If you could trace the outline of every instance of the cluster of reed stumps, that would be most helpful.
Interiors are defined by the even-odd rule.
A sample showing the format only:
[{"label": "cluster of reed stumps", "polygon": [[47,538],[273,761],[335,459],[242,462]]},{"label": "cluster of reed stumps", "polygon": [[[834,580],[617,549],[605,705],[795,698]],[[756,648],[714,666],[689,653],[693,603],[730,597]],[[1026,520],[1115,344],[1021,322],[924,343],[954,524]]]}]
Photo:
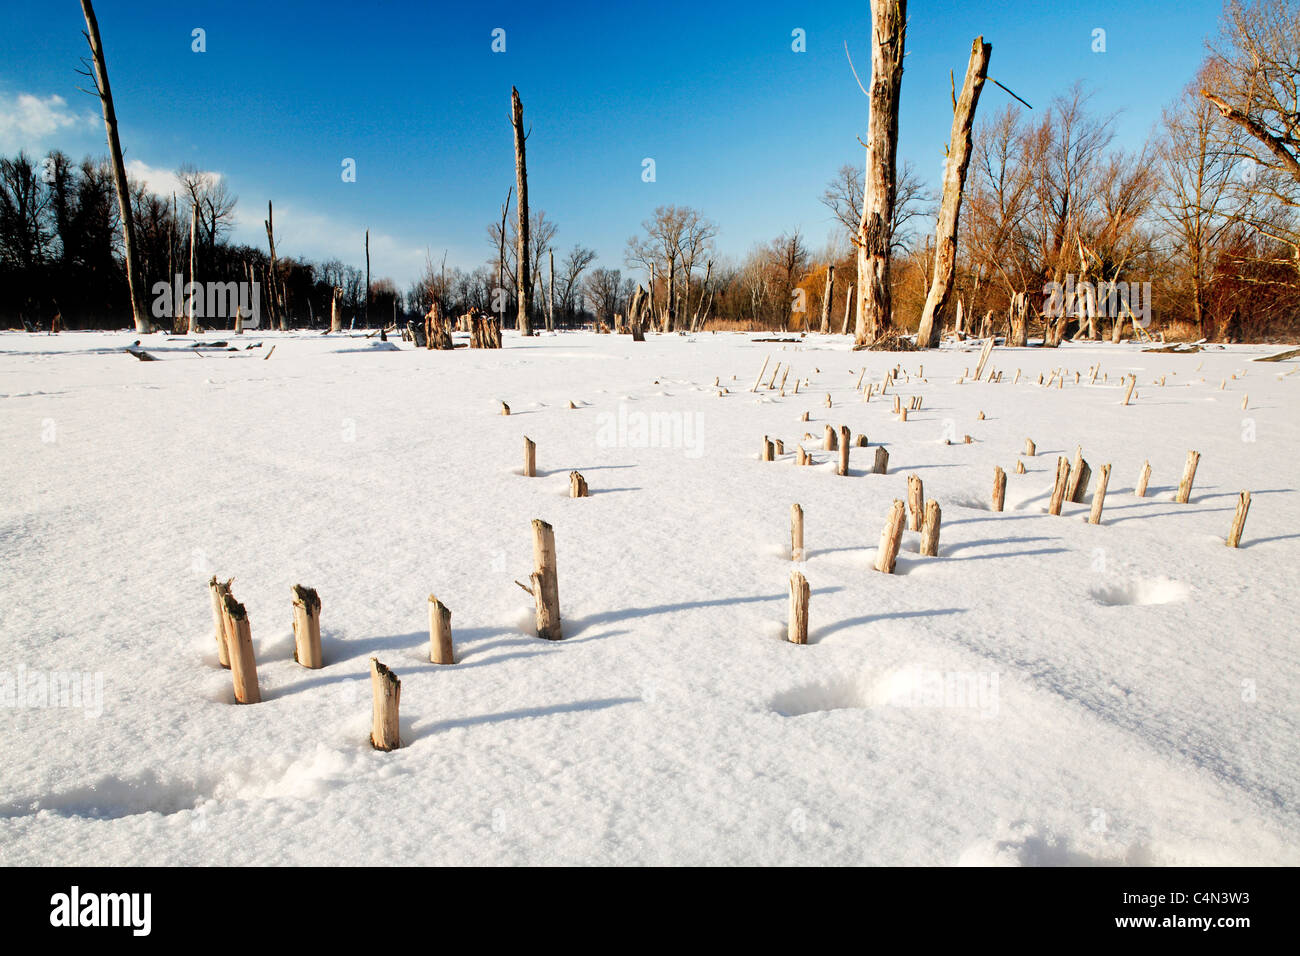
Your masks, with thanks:
[{"label": "cluster of reed stumps", "polygon": [[449,316],[442,316],[440,306],[435,301],[421,324],[411,319],[402,333],[403,340],[413,342],[417,347],[441,350],[452,350],[454,346],[452,331],[466,332],[470,334],[469,348],[498,349],[502,347],[500,319],[496,316],[474,308],[455,319]]},{"label": "cluster of reed stumps", "polygon": [[[893,574],[905,525],[921,534],[920,555],[938,557],[942,508],[935,499],[925,499],[922,479],[914,474],[908,476],[907,502],[895,498],[887,516],[874,563],[875,570]],[[1060,516],[1064,502],[1084,503],[1093,472],[1079,447],[1072,462],[1060,455],[1048,513]],[[807,644],[810,586],[804,575],[796,569],[790,576],[788,639],[795,644]],[[821,449],[838,453],[835,474],[849,476],[849,449],[871,447],[866,435],[851,436],[849,427],[825,424]],[[908,385],[913,377],[896,365],[879,383],[864,382],[865,367],[859,375],[855,388],[866,402],[897,387],[901,376]],[[770,356],[765,361],[750,391],[773,390],[784,396],[790,368],[779,362],[765,382]],[[993,369],[983,376],[994,346],[991,337],[983,348],[973,377],[967,367],[956,384],[970,382],[1002,383],[1003,372]],[[803,506],[791,505],[790,560],[801,564],[805,559]],[[1106,464],[1101,468],[1092,497],[1089,524],[1100,525],[1112,465]],[[1242,490],[1225,545],[1238,548],[1251,501],[1251,493]],[[1188,503],[1201,454],[1189,450],[1174,502]],[[921,410],[924,396],[893,393],[893,413],[899,422],[907,422],[909,411]],[[994,467],[991,511],[1003,512],[1007,477],[1002,467]],[[759,458],[770,463],[786,453],[783,440],[764,435]],[[1038,386],[1063,388],[1069,372],[1057,368],[1045,379],[1040,373]],[[888,474],[888,449],[876,446],[871,474]],[[1137,497],[1145,497],[1152,469],[1148,460],[1143,466],[1134,492]],[[1137,375],[1130,375],[1121,382],[1125,386],[1124,407],[1132,404]],[[813,465],[813,456],[797,443],[793,453],[796,465]],[[1095,383],[1100,372],[1100,363],[1087,369],[1089,385]],[[792,394],[798,394],[801,384],[807,388],[811,380],[795,378]],[[1024,455],[1035,456],[1035,442],[1026,438]],[[1024,463],[1017,457],[1015,472],[1025,474]],[[925,382],[923,364],[915,373],[919,382]],[[1075,385],[1082,383],[1082,373],[1072,373]],[[829,393],[824,400],[825,408],[834,407]],[[1019,383],[1021,370],[1016,370],[1012,383]],[[972,436],[964,435],[961,443],[972,444]],[[715,380],[720,396],[727,391]],[[811,433],[805,432],[802,440],[814,440]],[[809,421],[809,412],[803,412],[801,422]],[[1164,387],[1163,376],[1153,384]],[[1241,406],[1248,407],[1248,395]],[[982,410],[976,419],[985,419]]]},{"label": "cluster of reed stumps", "polygon": [[[214,575],[209,584],[218,656],[221,666],[231,670],[236,702],[251,705],[261,701],[247,609],[231,593],[232,580],[220,581]],[[555,540],[552,526],[538,518],[532,522],[534,567],[529,586],[516,582],[535,599],[537,636],[549,640],[563,639],[558,592]],[[372,696],[372,726],[370,740],[373,748],[389,752],[401,746],[399,727],[400,679],[386,666],[373,656],[370,660]],[[295,584],[292,590],[294,661],[314,670],[324,667],[320,630],[321,600],[314,589]],[[448,666],[455,663],[450,610],[432,593],[428,598],[429,630],[429,662]]]}]

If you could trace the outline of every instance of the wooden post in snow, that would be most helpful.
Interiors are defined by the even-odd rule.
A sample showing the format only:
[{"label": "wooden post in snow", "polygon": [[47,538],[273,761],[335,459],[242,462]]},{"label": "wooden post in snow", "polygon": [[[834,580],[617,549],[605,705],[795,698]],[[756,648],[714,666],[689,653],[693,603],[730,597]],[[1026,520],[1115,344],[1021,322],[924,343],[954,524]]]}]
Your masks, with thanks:
[{"label": "wooden post in snow", "polygon": [[922,478],[912,473],[908,478],[908,503],[911,514],[909,530],[920,531],[925,504]]},{"label": "wooden post in snow", "polygon": [[430,641],[430,662],[445,665],[455,664],[451,624],[451,611],[431,593],[428,599]]},{"label": "wooden post in snow", "polygon": [[823,450],[832,451],[836,450],[836,436],[833,428],[830,424],[824,425],[824,437]]},{"label": "wooden post in snow", "polygon": [[892,304],[890,280],[891,234],[896,196],[899,101],[904,62],[907,12],[906,0],[872,0],[872,50],[863,202],[857,237],[857,311],[855,346],[867,346],[881,338],[892,326]]},{"label": "wooden post in snow", "polygon": [[1239,496],[1237,507],[1229,534],[1225,542],[1228,547],[1238,548],[1251,502],[1251,495],[1249,491],[1242,491]]},{"label": "wooden post in snow", "polygon": [[372,728],[370,740],[374,749],[388,752],[401,747],[399,716],[401,682],[390,669],[373,657],[370,658],[372,695]]},{"label": "wooden post in snow", "polygon": [[239,704],[259,703],[261,699],[251,638],[251,627],[244,607],[228,593],[224,597],[224,605],[227,624],[227,636],[235,697]]},{"label": "wooden post in snow", "polygon": [[788,640],[795,644],[806,645],[808,637],[808,615],[810,596],[810,586],[802,573],[793,570],[790,577],[790,591],[788,633]]},{"label": "wooden post in snow", "polygon": [[589,496],[589,492],[587,483],[585,479],[577,470],[570,472],[570,498],[584,498]]},{"label": "wooden post in snow", "polygon": [[791,506],[791,561],[801,563],[804,559],[804,514],[801,505],[796,503]]},{"label": "wooden post in snow", "polygon": [[1101,517],[1111,469],[1111,464],[1106,464],[1102,468],[1094,495],[1090,513],[1089,522],[1096,525],[1101,523]]},{"label": "wooden post in snow", "polygon": [[320,637],[320,620],[321,602],[316,590],[295,584],[292,589],[293,597],[293,628],[295,640],[295,661],[310,669],[318,669],[324,666]]},{"label": "wooden post in snow", "polygon": [[1151,467],[1148,459],[1144,464],[1135,489],[1135,496],[1140,497],[1145,497],[1146,492],[1151,472]]},{"label": "wooden post in snow", "polygon": [[762,378],[770,361],[770,354],[766,358],[753,386],[751,388],[751,392],[756,392],[762,380]]},{"label": "wooden post in snow", "polygon": [[991,335],[987,339],[983,348],[975,371],[974,380],[979,381],[982,375],[982,372],[990,356],[994,346],[994,339]]},{"label": "wooden post in snow", "polygon": [[1030,439],[1026,439],[1025,446],[1025,455],[1028,457],[1034,457],[1036,453],[1036,444]]},{"label": "wooden post in snow", "polygon": [[924,512],[924,519],[921,529],[921,535],[920,554],[924,556],[937,556],[941,519],[941,508],[936,500],[932,499],[925,503]]},{"label": "wooden post in snow", "polygon": [[230,669],[230,661],[226,636],[226,627],[224,613],[224,598],[229,592],[231,581],[220,582],[214,574],[209,583],[211,603],[213,613],[215,634],[218,650],[218,657],[221,667]]},{"label": "wooden post in snow", "polygon": [[1001,513],[1004,509],[1005,494],[1007,479],[1006,474],[1000,466],[995,466],[995,470],[992,499],[992,511]]},{"label": "wooden post in snow", "polygon": [[878,572],[893,574],[903,532],[905,508],[903,501],[895,498],[888,514],[882,533],[874,566]]},{"label": "wooden post in snow", "polygon": [[1178,503],[1187,503],[1190,499],[1190,495],[1200,456],[1199,452],[1189,450],[1186,461],[1183,476],[1180,482],[1175,500]]},{"label": "wooden post in snow", "polygon": [[558,580],[554,531],[551,525],[539,519],[534,519],[532,523],[533,533],[534,571],[531,577],[532,590],[536,608],[536,624],[539,637],[549,640],[559,640],[563,638],[558,591]]},{"label": "wooden post in snow", "polygon": [[924,307],[917,336],[917,344],[925,349],[938,346],[956,269],[958,226],[962,196],[973,145],[973,120],[991,56],[991,45],[984,43],[981,36],[973,41],[961,97],[955,100],[949,151],[944,174],[941,206],[938,217],[933,275]]},{"label": "wooden post in snow", "polygon": [[840,426],[838,443],[839,459],[837,474],[841,476],[846,476],[849,474],[850,438],[850,429],[845,425]]},{"label": "wooden post in snow", "polygon": [[1128,406],[1136,383],[1136,374],[1130,375],[1125,397],[1123,401],[1123,405]]}]

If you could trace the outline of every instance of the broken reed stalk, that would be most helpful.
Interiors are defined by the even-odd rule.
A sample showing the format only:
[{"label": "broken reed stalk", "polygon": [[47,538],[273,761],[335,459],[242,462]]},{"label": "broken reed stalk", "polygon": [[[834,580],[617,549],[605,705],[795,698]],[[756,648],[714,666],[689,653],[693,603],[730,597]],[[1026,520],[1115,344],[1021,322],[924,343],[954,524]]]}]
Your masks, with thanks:
[{"label": "broken reed stalk", "polygon": [[1055,481],[1049,504],[1049,514],[1060,515],[1070,473],[1070,466],[1068,460],[1063,456],[1059,456]]},{"label": "broken reed stalk", "polygon": [[1001,467],[995,465],[995,469],[992,498],[992,510],[995,512],[1002,512],[1004,508],[1006,485],[1007,479],[1006,474]]},{"label": "broken reed stalk", "polygon": [[873,474],[887,474],[888,468],[889,453],[885,448],[877,446],[875,453],[873,468]]},{"label": "broken reed stalk", "polygon": [[428,600],[430,640],[430,662],[445,665],[455,664],[450,610],[431,593]]},{"label": "broken reed stalk", "polygon": [[553,526],[539,519],[532,521],[535,569],[530,579],[536,607],[536,624],[539,637],[548,640],[559,640],[563,638],[558,591],[558,580]]},{"label": "broken reed stalk", "polygon": [[576,470],[570,472],[570,498],[584,498],[589,496],[589,492],[587,483],[584,477]]},{"label": "broken reed stalk", "polygon": [[228,593],[224,596],[225,617],[227,622],[227,634],[234,691],[237,702],[242,704],[259,703],[261,699],[251,638],[251,627],[244,607]]},{"label": "broken reed stalk", "polygon": [[793,570],[790,577],[790,590],[788,636],[790,642],[806,646],[808,638],[808,616],[810,596],[810,586],[802,573]]},{"label": "broken reed stalk", "polygon": [[224,598],[228,593],[232,579],[221,583],[214,574],[209,583],[214,622],[214,628],[218,651],[218,657],[221,667],[230,669],[230,662],[226,634],[226,627],[224,615]]},{"label": "broken reed stalk", "polygon": [[1189,501],[1194,479],[1200,456],[1199,452],[1193,450],[1188,452],[1183,476],[1180,482],[1177,494],[1175,499],[1176,503],[1185,503]]},{"label": "broken reed stalk", "polygon": [[849,472],[850,438],[850,431],[848,426],[841,425],[839,433],[839,442],[838,446],[839,456],[839,461],[837,474],[841,476],[847,476]]},{"label": "broken reed stalk", "polygon": [[293,628],[295,640],[295,661],[310,669],[318,669],[324,666],[320,638],[320,620],[321,602],[316,590],[296,584],[292,587],[293,599]]},{"label": "broken reed stalk", "polygon": [[1129,376],[1129,381],[1123,403],[1123,405],[1128,406],[1136,383],[1136,374]]},{"label": "broken reed stalk", "polygon": [[804,561],[804,514],[801,505],[796,503],[791,505],[791,561],[800,562]]},{"label": "broken reed stalk", "polygon": [[1091,524],[1097,525],[1101,524],[1101,517],[1111,469],[1111,465],[1107,464],[1102,467],[1098,480],[1097,488],[1094,493],[1089,520]]},{"label": "broken reed stalk", "polygon": [[1148,459],[1144,464],[1135,489],[1135,496],[1140,497],[1145,497],[1148,484],[1151,473],[1151,467]]},{"label": "broken reed stalk", "polygon": [[524,464],[523,473],[525,477],[535,477],[536,473],[536,444],[526,436],[524,438]]},{"label": "broken reed stalk", "polygon": [[1251,493],[1247,491],[1242,491],[1239,496],[1237,507],[1229,534],[1225,542],[1228,547],[1238,548],[1251,502]]},{"label": "broken reed stalk", "polygon": [[920,553],[924,556],[937,556],[941,519],[941,508],[936,500],[932,499],[925,503],[924,516],[921,531]]},{"label": "broken reed stalk", "polygon": [[762,380],[762,377],[770,360],[770,355],[767,356],[751,390],[751,392],[756,392]]},{"label": "broken reed stalk", "polygon": [[909,528],[913,531],[920,531],[925,503],[922,478],[913,474],[908,476],[908,503],[911,514]]},{"label": "broken reed stalk", "polygon": [[389,668],[374,657],[370,658],[372,694],[372,728],[370,740],[374,749],[388,752],[400,748],[399,711],[401,682]]},{"label": "broken reed stalk", "polygon": [[895,499],[888,514],[881,536],[874,568],[882,573],[893,574],[904,528],[905,505],[901,499]]}]

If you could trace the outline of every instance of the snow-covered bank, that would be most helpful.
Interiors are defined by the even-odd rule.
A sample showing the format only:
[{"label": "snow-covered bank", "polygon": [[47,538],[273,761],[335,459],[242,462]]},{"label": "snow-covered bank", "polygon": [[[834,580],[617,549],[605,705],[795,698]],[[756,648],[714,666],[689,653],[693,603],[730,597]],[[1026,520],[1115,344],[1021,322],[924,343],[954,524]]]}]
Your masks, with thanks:
[{"label": "snow-covered bank", "polygon": [[[1300,671],[1295,652],[1294,597],[1300,581],[1300,374],[1279,378],[1298,364],[1250,361],[1280,349],[1242,347],[1176,356],[1105,345],[993,352],[1003,384],[956,382],[978,353],[854,354],[838,336],[795,345],[752,342],[749,335],[508,337],[502,351],[427,352],[332,335],[242,335],[261,349],[195,354],[184,342],[146,337],[152,363],[119,354],[134,334],[0,335],[0,427],[7,491],[0,505],[0,674],[49,683],[57,672],[102,678],[100,708],[45,706],[25,690],[0,709],[0,863],[1284,863],[1300,863]],[[216,572],[249,609],[264,703],[234,706],[229,673],[218,668],[206,583]],[[939,558],[922,557],[909,530],[893,577],[870,569],[883,520],[913,473],[944,509]],[[530,518],[555,525],[565,642],[536,640],[530,599],[513,582],[531,571]],[[1086,524],[1086,503],[1045,514],[1057,458],[1079,446],[1094,469],[1113,464],[1102,526]],[[402,678],[403,749],[387,754],[370,749],[368,660],[373,654]],[[790,503],[805,509],[811,644],[785,643]],[[292,662],[290,586],[298,582],[320,591],[326,668],[310,672]],[[827,422],[889,448],[890,474],[869,475],[874,448],[854,448],[849,477],[838,477],[819,439]],[[426,598],[432,590],[452,609],[458,664],[428,664]],[[888,396],[865,403],[853,388],[865,364],[868,381],[901,364],[898,393],[924,395],[923,408],[898,423]],[[785,392],[748,390],[767,355],[793,367]],[[1223,547],[1239,490],[1255,495],[1241,550]],[[1172,502],[1188,448],[1202,453],[1190,504]],[[1005,514],[988,506],[995,465],[1009,472]],[[539,478],[521,477],[523,435],[537,441]],[[763,435],[784,439],[786,454],[774,464],[758,461]],[[567,498],[571,469],[587,477],[591,498]],[[1064,388],[1039,388],[1038,373],[1070,369]],[[1144,460],[1154,469],[1147,498],[1131,494]],[[794,467],[794,449],[806,431],[814,467]],[[1122,375],[1138,374],[1135,402],[1123,407]],[[1027,436],[1039,450],[1013,473]]]}]

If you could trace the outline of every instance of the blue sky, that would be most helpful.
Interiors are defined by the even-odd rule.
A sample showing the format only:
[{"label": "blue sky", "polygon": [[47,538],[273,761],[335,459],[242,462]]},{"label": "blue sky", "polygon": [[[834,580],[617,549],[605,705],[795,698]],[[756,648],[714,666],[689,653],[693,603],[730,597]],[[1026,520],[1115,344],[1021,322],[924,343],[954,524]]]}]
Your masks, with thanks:
[{"label": "blue sky", "polygon": [[[861,162],[868,104],[848,69],[845,40],[865,84],[869,71],[869,2],[644,3],[452,4],[383,0],[369,3],[99,2],[97,6],[128,163],[166,190],[166,172],[186,162],[223,174],[239,197],[237,238],[262,246],[266,200],[275,200],[278,253],[362,262],[362,231],[371,229],[374,274],[410,283],[426,255],[471,269],[490,256],[485,232],[514,180],[509,87],[519,86],[532,135],[528,142],[531,202],[559,224],[558,249],[580,242],[598,251],[598,265],[623,268],[623,245],[658,204],[695,205],[718,223],[720,252],[738,259],[751,246],[798,226],[815,249],[833,232],[819,197],[840,164]],[[1165,107],[1191,78],[1217,25],[1222,2],[911,2],[900,123],[900,153],[937,185],[951,121],[948,72],[962,74],[974,35],[994,45],[989,72],[1037,108],[1082,79],[1101,112],[1119,111],[1118,140],[1139,148]],[[0,14],[0,153],[61,147],[75,157],[105,151],[96,101],[78,91],[83,22],[77,0],[31,3],[6,0]],[[984,116],[1010,100],[990,84],[979,105]],[[194,28],[206,30],[207,53],[191,52]],[[506,30],[506,53],[491,52],[492,30]],[[341,181],[344,158],[356,159],[356,183]],[[642,159],[655,159],[656,182],[642,182]],[[806,53],[790,49],[795,28],[806,31]],[[1091,51],[1096,28],[1106,30],[1106,53]]]}]

